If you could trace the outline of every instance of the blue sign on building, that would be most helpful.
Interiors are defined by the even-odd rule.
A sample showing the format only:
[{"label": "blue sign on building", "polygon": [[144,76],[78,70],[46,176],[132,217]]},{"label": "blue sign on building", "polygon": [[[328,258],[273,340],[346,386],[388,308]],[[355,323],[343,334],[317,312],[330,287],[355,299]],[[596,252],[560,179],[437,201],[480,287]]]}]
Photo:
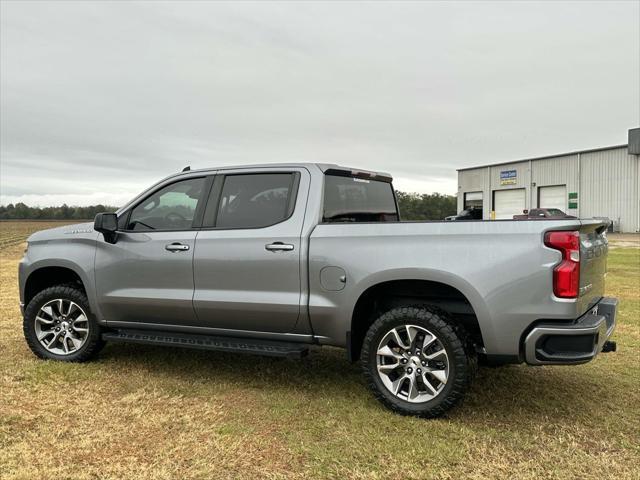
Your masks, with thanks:
[{"label": "blue sign on building", "polygon": [[517,170],[507,170],[505,171],[501,171],[500,174],[500,185],[513,185],[517,184]]}]

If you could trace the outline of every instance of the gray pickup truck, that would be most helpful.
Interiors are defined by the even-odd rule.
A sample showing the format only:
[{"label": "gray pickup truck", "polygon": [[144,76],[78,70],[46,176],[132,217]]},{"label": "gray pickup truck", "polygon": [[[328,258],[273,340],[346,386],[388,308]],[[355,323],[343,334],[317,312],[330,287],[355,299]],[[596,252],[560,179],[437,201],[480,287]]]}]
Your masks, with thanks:
[{"label": "gray pickup truck", "polygon": [[608,340],[615,327],[617,299],[603,297],[607,254],[606,223],[600,220],[563,219],[531,221],[401,222],[390,175],[323,164],[275,164],[186,171],[170,176],[151,187],[115,213],[98,214],[94,222],[42,231],[31,236],[18,273],[26,343],[39,358],[81,362],[96,355],[106,340],[289,357],[305,356],[311,344],[344,347],[350,360],[360,359],[367,383],[381,402],[398,413],[428,417],[439,416],[463,398],[480,360],[494,365],[525,362],[530,365],[579,364],[592,360],[599,352],[615,350],[615,343]]}]

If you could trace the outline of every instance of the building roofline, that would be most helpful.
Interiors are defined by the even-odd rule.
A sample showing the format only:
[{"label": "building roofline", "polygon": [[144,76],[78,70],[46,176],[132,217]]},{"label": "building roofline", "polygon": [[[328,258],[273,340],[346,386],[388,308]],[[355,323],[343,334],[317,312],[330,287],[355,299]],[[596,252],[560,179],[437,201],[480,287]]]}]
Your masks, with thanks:
[{"label": "building roofline", "polygon": [[548,155],[544,156],[527,158],[515,160],[475,166],[457,169],[457,172],[477,169],[511,164],[523,162],[540,160],[560,157],[593,152],[623,148],[628,148],[628,144],[622,144],[611,146],[580,150],[557,154]]}]

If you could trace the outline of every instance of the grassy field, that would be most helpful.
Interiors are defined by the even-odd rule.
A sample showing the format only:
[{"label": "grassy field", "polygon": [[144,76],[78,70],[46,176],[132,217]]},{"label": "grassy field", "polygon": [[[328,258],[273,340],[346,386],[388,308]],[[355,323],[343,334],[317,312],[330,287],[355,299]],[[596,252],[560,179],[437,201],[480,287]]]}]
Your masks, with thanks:
[{"label": "grassy field", "polygon": [[[640,479],[640,248],[618,248],[611,250],[607,293],[621,299],[618,329],[614,335],[619,352],[600,356],[594,363],[576,367],[511,367],[481,370],[464,404],[442,419],[430,421],[396,416],[377,403],[366,389],[357,366],[347,362],[343,351],[328,348],[313,350],[307,360],[297,361],[128,345],[108,345],[96,361],[81,365],[36,360],[23,341],[15,269],[25,247],[15,242],[1,250],[0,355],[0,479],[199,478],[269,478],[536,479]],[[26,231],[48,225],[0,224],[3,239],[15,234],[8,229]]]},{"label": "grassy field", "polygon": [[72,223],[78,223],[78,221],[61,221],[53,220],[31,221],[19,221],[10,220],[6,221],[0,221],[0,254],[2,254],[2,250],[10,246],[23,243],[30,234],[36,231],[44,229],[52,228]]}]

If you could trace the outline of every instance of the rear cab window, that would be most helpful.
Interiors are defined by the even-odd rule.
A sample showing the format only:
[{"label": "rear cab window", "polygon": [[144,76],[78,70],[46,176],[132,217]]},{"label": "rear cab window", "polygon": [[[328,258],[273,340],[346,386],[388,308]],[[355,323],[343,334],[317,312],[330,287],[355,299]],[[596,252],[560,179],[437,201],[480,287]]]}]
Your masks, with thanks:
[{"label": "rear cab window", "polygon": [[399,215],[393,187],[390,182],[344,175],[325,174],[323,217],[323,223],[388,222],[399,222]]}]

